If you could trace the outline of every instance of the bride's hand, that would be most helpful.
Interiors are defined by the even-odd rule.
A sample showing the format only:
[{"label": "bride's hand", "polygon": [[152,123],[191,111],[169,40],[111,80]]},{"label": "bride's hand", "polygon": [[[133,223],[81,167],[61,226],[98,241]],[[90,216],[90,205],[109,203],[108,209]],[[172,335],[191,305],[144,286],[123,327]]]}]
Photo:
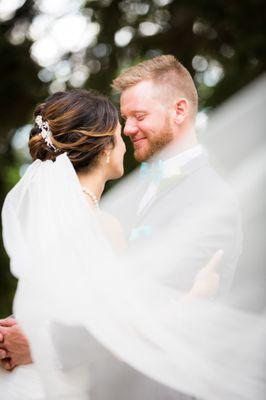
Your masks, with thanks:
[{"label": "bride's hand", "polygon": [[220,281],[219,275],[216,270],[216,268],[222,257],[224,251],[220,250],[214,254],[210,260],[198,273],[195,278],[194,283],[192,287],[188,293],[182,299],[187,302],[191,301],[197,298],[208,298],[215,295],[219,288],[219,279]]}]

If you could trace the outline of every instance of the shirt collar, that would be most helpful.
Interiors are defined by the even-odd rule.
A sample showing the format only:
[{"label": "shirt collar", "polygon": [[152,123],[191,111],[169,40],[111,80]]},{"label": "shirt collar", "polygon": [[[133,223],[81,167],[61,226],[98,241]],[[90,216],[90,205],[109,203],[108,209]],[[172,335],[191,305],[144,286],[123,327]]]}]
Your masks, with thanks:
[{"label": "shirt collar", "polygon": [[168,159],[162,161],[163,178],[168,178],[176,174],[180,174],[180,169],[183,167],[192,160],[196,158],[202,154],[203,153],[203,149],[202,145],[198,144],[189,149],[174,156]]}]

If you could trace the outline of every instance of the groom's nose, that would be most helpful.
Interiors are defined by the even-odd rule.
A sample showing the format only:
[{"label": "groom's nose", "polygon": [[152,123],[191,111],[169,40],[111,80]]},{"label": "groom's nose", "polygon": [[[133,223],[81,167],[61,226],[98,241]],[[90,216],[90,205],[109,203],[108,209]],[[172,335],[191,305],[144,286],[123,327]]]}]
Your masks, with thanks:
[{"label": "groom's nose", "polygon": [[138,129],[135,123],[131,120],[130,122],[129,118],[125,123],[124,128],[124,132],[123,130],[124,135],[129,136],[136,134],[138,131]]}]

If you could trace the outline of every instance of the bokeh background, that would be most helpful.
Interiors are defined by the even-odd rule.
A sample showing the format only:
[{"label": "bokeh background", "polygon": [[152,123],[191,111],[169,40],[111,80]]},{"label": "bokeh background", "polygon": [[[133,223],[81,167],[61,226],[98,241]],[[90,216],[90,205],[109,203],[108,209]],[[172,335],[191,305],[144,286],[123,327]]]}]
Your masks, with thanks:
[{"label": "bokeh background", "polygon": [[[32,112],[37,103],[56,91],[74,88],[93,88],[111,96],[118,105],[118,97],[111,91],[110,84],[112,80],[122,69],[140,61],[161,54],[173,54],[187,67],[193,76],[199,92],[200,102],[200,110],[197,121],[199,131],[206,126],[210,112],[264,72],[266,64],[266,2],[262,0],[131,0],[100,0],[94,1],[76,0],[0,0],[0,208],[7,192],[23,174],[30,161],[27,145],[28,136],[32,121]],[[0,317],[8,315],[11,311],[16,281],[10,274],[8,258],[0,241]],[[130,150],[126,157],[126,171],[129,172],[135,165]]]}]

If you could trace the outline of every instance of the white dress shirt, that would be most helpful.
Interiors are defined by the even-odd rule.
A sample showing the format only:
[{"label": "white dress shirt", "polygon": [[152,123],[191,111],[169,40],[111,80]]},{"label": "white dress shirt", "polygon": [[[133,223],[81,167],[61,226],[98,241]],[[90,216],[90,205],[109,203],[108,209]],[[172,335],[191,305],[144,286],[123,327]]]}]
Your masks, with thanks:
[{"label": "white dress shirt", "polygon": [[[198,144],[189,149],[170,158],[162,161],[162,179],[169,178],[174,175],[180,173],[180,168],[182,167],[195,158],[202,154],[203,150],[202,145]],[[159,182],[152,181],[149,185],[140,202],[137,213],[138,214],[143,210],[156,194]]]}]

